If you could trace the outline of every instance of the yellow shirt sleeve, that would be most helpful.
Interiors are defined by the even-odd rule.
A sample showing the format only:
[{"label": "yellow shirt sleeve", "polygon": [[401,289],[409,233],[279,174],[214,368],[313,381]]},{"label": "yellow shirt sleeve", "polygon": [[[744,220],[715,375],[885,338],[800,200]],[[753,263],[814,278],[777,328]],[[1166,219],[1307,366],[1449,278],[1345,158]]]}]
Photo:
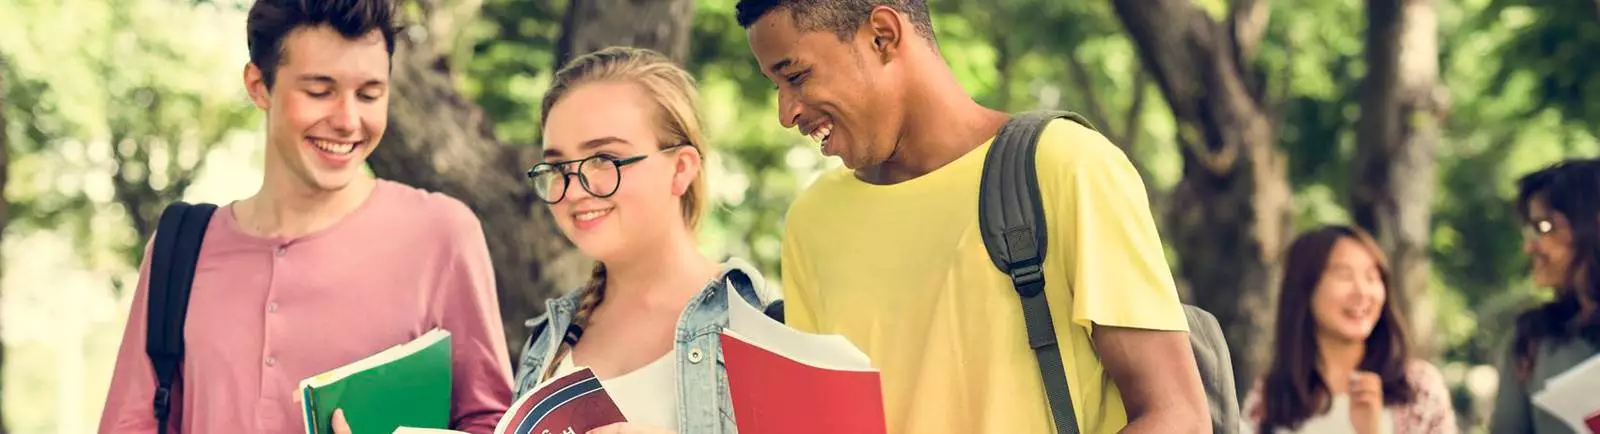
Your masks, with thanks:
[{"label": "yellow shirt sleeve", "polygon": [[1045,285],[1051,300],[1071,300],[1073,323],[1092,331],[1094,325],[1157,330],[1187,331],[1187,324],[1151,211],[1143,182],[1125,153],[1097,132],[1068,120],[1055,120],[1042,133],[1036,161],[1050,235],[1047,253],[1063,259],[1069,285]]},{"label": "yellow shirt sleeve", "polygon": [[[794,236],[795,231],[789,226],[783,230],[780,264],[782,286],[784,295],[784,318],[786,325],[797,330],[812,333],[819,333],[812,302],[816,289],[808,286],[808,282],[813,281],[805,276],[808,270],[804,263],[804,257]],[[793,219],[789,219],[792,225]]]}]

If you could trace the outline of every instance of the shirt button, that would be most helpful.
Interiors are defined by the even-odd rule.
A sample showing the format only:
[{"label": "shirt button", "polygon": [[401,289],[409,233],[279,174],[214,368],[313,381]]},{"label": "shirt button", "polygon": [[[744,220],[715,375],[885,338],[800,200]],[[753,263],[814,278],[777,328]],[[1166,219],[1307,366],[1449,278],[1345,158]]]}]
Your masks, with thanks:
[{"label": "shirt button", "polygon": [[281,257],[285,256],[287,250],[287,246],[280,246],[276,249],[275,253],[277,257]]},{"label": "shirt button", "polygon": [[702,351],[698,348],[691,348],[688,354],[688,360],[692,363],[699,363],[703,358]]},{"label": "shirt button", "polygon": [[278,304],[275,302],[270,302],[267,307],[268,314],[269,313],[273,313],[277,312],[278,308]]},{"label": "shirt button", "polygon": [[265,361],[265,365],[269,367],[274,367],[276,364],[276,358],[274,357],[269,357],[271,356],[267,357]]}]

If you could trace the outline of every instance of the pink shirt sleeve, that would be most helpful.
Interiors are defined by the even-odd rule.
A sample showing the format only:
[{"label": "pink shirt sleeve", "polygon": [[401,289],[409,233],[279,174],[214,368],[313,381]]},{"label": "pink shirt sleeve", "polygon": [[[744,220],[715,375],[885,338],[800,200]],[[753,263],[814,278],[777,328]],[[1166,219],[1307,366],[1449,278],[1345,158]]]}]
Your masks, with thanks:
[{"label": "pink shirt sleeve", "polygon": [[[147,242],[140,270],[140,276],[134,295],[116,360],[107,399],[101,415],[98,433],[156,433],[156,423],[153,411],[155,380],[152,366],[145,352],[147,323],[146,313],[151,247]],[[181,399],[174,393],[172,404],[172,411],[169,415],[169,425],[181,420]]]},{"label": "pink shirt sleeve", "polygon": [[453,240],[435,305],[440,308],[441,326],[452,333],[454,370],[452,425],[455,429],[480,434],[492,433],[501,416],[509,408],[512,396],[510,362],[501,320],[492,265],[481,224],[464,205],[457,205],[445,223],[450,225]]},{"label": "pink shirt sleeve", "polygon": [[1398,432],[1417,433],[1459,433],[1448,389],[1442,376],[1434,366],[1424,360],[1411,360],[1408,365],[1408,379],[1415,392],[1414,400],[1410,405],[1402,419],[1396,421]]}]

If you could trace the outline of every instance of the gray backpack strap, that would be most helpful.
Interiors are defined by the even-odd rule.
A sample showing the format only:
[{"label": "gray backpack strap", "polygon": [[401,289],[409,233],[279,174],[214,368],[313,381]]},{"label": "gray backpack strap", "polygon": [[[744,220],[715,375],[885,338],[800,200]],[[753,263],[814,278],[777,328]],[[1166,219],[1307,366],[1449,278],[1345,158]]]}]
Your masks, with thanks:
[{"label": "gray backpack strap", "polygon": [[[1038,185],[1035,157],[1040,134],[1048,123],[1056,119],[1067,119],[1094,129],[1086,119],[1071,112],[1030,112],[1015,115],[999,132],[986,158],[980,189],[980,230],[991,258],[999,269],[1010,276],[1021,299],[1030,345],[1036,353],[1044,386],[1058,433],[1076,433],[1077,424],[1045,294],[1042,267],[1048,232]],[[1221,434],[1238,432],[1240,418],[1229,349],[1220,327],[1212,315],[1194,306],[1183,305],[1189,330],[1189,339],[1208,401],[1213,432]]]},{"label": "gray backpack strap", "polygon": [[1037,142],[1046,125],[1056,118],[1066,118],[1089,126],[1088,120],[1069,112],[1030,112],[1016,115],[1000,129],[986,156],[980,187],[979,208],[980,230],[990,257],[1001,271],[1009,275],[1020,298],[1030,346],[1035,353],[1057,434],[1078,433],[1078,424],[1044,287],[1045,283],[1042,267],[1047,244],[1044,213],[1035,166]]}]

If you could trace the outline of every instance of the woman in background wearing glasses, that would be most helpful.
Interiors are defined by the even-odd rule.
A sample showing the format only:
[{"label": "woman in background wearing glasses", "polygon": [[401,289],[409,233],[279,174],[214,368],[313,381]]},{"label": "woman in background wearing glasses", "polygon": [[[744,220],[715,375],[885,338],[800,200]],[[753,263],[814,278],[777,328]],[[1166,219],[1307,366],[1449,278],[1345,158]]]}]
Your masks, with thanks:
[{"label": "woman in background wearing glasses", "polygon": [[1565,161],[1525,176],[1518,181],[1517,209],[1528,226],[1524,249],[1532,261],[1532,279],[1537,286],[1554,290],[1555,299],[1518,316],[1511,341],[1500,364],[1498,394],[1491,419],[1491,433],[1531,434],[1572,433],[1573,429],[1548,412],[1534,406],[1531,396],[1544,389],[1546,380],[1600,354],[1600,260],[1600,160],[1586,159]]}]

